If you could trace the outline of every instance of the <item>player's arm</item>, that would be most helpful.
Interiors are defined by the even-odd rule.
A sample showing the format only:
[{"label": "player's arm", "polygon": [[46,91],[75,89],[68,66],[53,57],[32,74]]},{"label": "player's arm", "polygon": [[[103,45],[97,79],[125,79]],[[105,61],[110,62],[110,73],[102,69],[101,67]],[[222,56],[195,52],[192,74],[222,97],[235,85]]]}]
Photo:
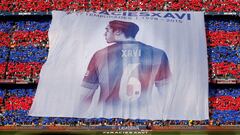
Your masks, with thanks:
[{"label": "player's arm", "polygon": [[96,56],[94,55],[91,60],[89,64],[86,72],[82,82],[81,85],[81,94],[80,96],[81,100],[80,98],[81,104],[80,102],[82,108],[87,109],[89,107],[92,101],[92,99],[96,89],[97,89],[99,85],[99,81],[98,76],[99,75],[96,62]]}]

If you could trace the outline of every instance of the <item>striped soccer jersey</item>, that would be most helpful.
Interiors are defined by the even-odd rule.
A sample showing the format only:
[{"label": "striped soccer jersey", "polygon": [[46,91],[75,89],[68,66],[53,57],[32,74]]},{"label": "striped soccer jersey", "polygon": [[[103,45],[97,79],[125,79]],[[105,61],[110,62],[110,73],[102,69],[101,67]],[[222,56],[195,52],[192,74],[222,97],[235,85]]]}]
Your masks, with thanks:
[{"label": "striped soccer jersey", "polygon": [[82,86],[89,89],[96,90],[100,85],[100,101],[105,102],[126,101],[130,102],[135,100],[139,100],[147,91],[151,91],[154,85],[157,87],[161,87],[163,81],[167,81],[170,76],[170,70],[167,55],[163,50],[159,49],[153,47],[140,42],[134,41],[123,41],[121,42],[116,42],[116,43],[98,51],[94,54],[88,66],[87,71],[83,79]]}]

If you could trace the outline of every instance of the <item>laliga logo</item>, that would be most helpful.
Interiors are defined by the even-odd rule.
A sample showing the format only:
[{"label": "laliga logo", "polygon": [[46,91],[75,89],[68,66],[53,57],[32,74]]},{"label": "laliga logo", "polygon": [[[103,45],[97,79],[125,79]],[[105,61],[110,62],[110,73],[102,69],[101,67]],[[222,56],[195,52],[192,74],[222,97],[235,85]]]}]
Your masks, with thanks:
[{"label": "laliga logo", "polygon": [[123,73],[120,84],[119,96],[122,101],[126,101],[131,102],[138,99],[140,97],[141,93],[141,84],[138,78],[134,77],[131,77],[132,73],[137,70],[137,68],[138,64],[128,64],[126,68],[124,68]]}]

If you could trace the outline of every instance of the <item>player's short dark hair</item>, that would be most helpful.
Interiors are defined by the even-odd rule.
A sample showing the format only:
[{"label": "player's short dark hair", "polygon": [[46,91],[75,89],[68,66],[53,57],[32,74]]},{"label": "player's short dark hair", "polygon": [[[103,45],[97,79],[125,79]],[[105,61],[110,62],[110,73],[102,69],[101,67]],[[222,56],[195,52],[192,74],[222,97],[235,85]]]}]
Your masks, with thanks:
[{"label": "player's short dark hair", "polygon": [[125,36],[125,37],[129,38],[127,37],[131,37],[135,38],[136,35],[139,30],[139,26],[137,24],[130,22],[121,21],[117,20],[114,20],[109,22],[109,26],[113,29],[113,32],[117,30],[119,30],[123,32]]}]

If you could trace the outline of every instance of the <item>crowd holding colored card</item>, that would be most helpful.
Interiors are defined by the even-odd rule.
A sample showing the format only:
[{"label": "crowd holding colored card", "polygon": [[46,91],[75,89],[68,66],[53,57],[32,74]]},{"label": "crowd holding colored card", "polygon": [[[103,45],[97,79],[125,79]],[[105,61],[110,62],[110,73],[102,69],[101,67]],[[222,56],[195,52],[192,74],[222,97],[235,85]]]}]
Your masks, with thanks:
[{"label": "crowd holding colored card", "polygon": [[[41,68],[48,56],[48,30],[50,25],[50,21],[38,20],[40,21],[0,21],[0,79],[22,79],[26,81],[33,79],[38,79]],[[90,2],[86,1],[77,2],[72,0],[51,0],[53,1],[40,0],[36,1],[32,0],[1,0],[0,11],[13,12],[45,12],[55,10],[73,11],[92,10],[140,10],[147,11],[151,10],[172,11],[198,11],[217,12],[221,11],[230,12],[235,12],[240,10],[240,3],[234,0],[214,1],[193,0],[188,2],[184,1],[160,0],[145,0],[135,1],[115,0],[114,1],[108,0],[94,0]],[[206,21],[206,33],[208,41],[209,73],[209,79],[240,79],[240,71],[239,67],[240,61],[240,32],[240,21],[232,19],[211,19]],[[0,126],[13,125],[52,125],[56,124],[65,125],[87,124],[98,125],[127,125],[130,121],[123,119],[106,119],[102,118],[98,119],[72,118],[53,118],[43,117],[45,118],[27,116],[29,110],[31,106],[35,93],[36,89],[28,88],[0,88],[0,103],[1,107],[0,114]],[[210,121],[212,120],[214,125],[235,125],[240,122],[240,87],[227,88],[213,88],[209,90],[209,97]],[[176,120],[167,122],[178,125],[188,125],[188,121],[180,121]],[[146,124],[149,120],[130,120],[138,124]],[[198,125],[209,125],[209,120],[204,121],[197,121]],[[157,125],[165,123],[163,120],[153,122]]]},{"label": "crowd holding colored card", "polygon": [[46,12],[54,10],[74,11],[107,10],[115,11],[122,10],[134,10],[151,11],[155,10],[166,11],[195,11],[218,12],[234,12],[239,11],[239,6],[240,8],[239,2],[233,0],[215,1],[205,1],[199,0],[183,1],[161,0],[140,0],[136,1],[116,0],[93,0],[89,1],[85,0],[78,1],[72,0],[54,0],[50,1],[40,0],[36,1],[32,0],[2,0],[1,3],[0,10],[8,12]]}]

